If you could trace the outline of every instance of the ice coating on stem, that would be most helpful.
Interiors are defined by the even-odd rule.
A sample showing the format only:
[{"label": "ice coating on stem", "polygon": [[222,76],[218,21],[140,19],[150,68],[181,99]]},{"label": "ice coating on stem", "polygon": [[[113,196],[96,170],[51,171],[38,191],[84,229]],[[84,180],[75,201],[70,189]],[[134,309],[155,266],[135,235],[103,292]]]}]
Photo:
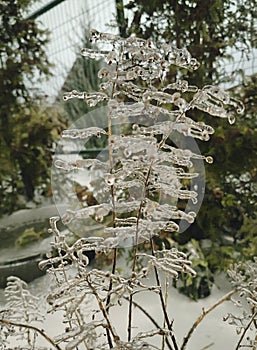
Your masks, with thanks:
[{"label": "ice coating on stem", "polygon": [[178,210],[176,206],[172,206],[166,203],[167,204],[159,204],[156,202],[152,201],[148,199],[145,204],[143,210],[144,215],[155,220],[164,219],[182,219],[186,220],[191,223],[195,221],[194,220],[196,215],[194,212],[185,213],[183,210]]},{"label": "ice coating on stem", "polygon": [[101,217],[107,216],[112,209],[112,205],[107,203],[102,203],[102,204],[86,207],[82,209],[76,210],[66,210],[65,214],[62,217],[62,222],[67,225],[67,224],[71,223],[74,219],[82,219],[90,217],[93,217],[98,216],[96,217],[103,216]]},{"label": "ice coating on stem", "polygon": [[155,256],[150,255],[143,253],[137,255],[142,256],[148,259],[148,269],[150,269],[154,266],[159,269],[169,274],[171,277],[178,278],[178,272],[182,271],[190,274],[195,277],[196,273],[191,266],[192,263],[187,258],[186,254],[183,253],[174,248],[170,250],[165,249],[157,251]]},{"label": "ice coating on stem", "polygon": [[244,110],[244,106],[241,101],[235,99],[230,97],[229,93],[223,89],[217,86],[207,85],[203,89],[198,91],[194,96],[191,102],[192,108],[196,108],[205,111],[211,115],[223,118],[229,118],[230,116],[229,112],[224,108],[227,106],[232,106],[236,109],[236,113],[241,114]]},{"label": "ice coating on stem", "polygon": [[[110,156],[112,160],[112,166],[108,168],[107,164],[99,163],[88,160],[65,161],[58,158],[55,162],[56,167],[67,172],[76,169],[97,167],[103,171],[101,189],[97,192],[112,193],[114,206],[107,203],[103,214],[99,214],[97,206],[86,207],[78,211],[68,211],[64,217],[64,221],[70,222],[74,219],[91,216],[100,220],[114,210],[118,215],[117,220],[122,219],[118,216],[125,214],[129,216],[140,209],[146,212],[143,201],[157,193],[167,198],[180,199],[197,203],[197,192],[184,183],[198,177],[199,173],[194,168],[194,159],[203,160],[210,164],[214,161],[210,155],[205,156],[193,152],[189,149],[180,149],[168,141],[174,131],[180,133],[185,136],[207,141],[214,132],[213,128],[205,123],[194,120],[188,115],[190,110],[197,109],[204,111],[213,116],[227,118],[230,123],[234,123],[234,117],[231,111],[231,107],[235,109],[235,113],[240,113],[244,110],[241,102],[232,98],[227,91],[215,86],[208,85],[200,89],[196,86],[190,85],[182,77],[165,85],[165,77],[171,65],[190,70],[198,69],[199,64],[186,48],[177,48],[168,44],[154,42],[134,37],[122,38],[117,35],[91,30],[91,41],[96,43],[97,47],[81,49],[81,54],[87,58],[96,59],[103,59],[107,64],[100,69],[98,76],[102,80],[101,89],[105,91],[92,93],[72,91],[65,94],[64,99],[77,98],[87,101],[89,105],[93,106],[102,101],[108,101],[109,137]],[[156,209],[152,217],[139,217],[137,222],[144,226],[147,233],[149,221],[157,221],[152,225],[153,233],[165,225],[161,223],[164,217],[169,222],[167,229],[177,229],[170,223],[170,219],[178,220],[182,219],[191,223],[195,220],[193,212],[185,212],[172,208],[166,203]],[[63,132],[63,138],[80,139],[108,134],[104,129],[92,127],[79,130],[73,129]],[[123,135],[113,134],[110,125],[123,119],[133,122],[131,130]],[[132,230],[134,224],[123,221],[124,225]],[[114,241],[113,245],[117,244],[117,236]],[[121,197],[121,190],[126,194]],[[117,231],[123,231],[121,226]]]},{"label": "ice coating on stem", "polygon": [[101,137],[101,134],[107,135],[107,133],[104,129],[97,127],[88,127],[90,128],[82,129],[69,129],[65,130],[62,132],[62,136],[63,138],[74,139],[83,139],[93,136]]},{"label": "ice coating on stem", "polygon": [[81,159],[74,161],[68,161],[60,159],[58,159],[54,161],[54,163],[55,167],[68,172],[73,170],[80,169],[88,168],[97,169],[101,169],[107,171],[109,167],[109,165],[97,159]]},{"label": "ice coating on stem", "polygon": [[144,103],[140,102],[134,103],[126,103],[120,102],[119,104],[116,100],[112,99],[108,101],[108,108],[109,106],[111,116],[113,119],[120,118],[128,116],[137,116],[143,113],[145,107]]},{"label": "ice coating on stem", "polygon": [[79,92],[75,90],[70,91],[72,92],[68,92],[64,93],[63,98],[66,101],[70,99],[76,98],[85,100],[90,107],[96,106],[99,102],[105,101],[108,100],[108,95],[102,92],[89,93],[83,92]]}]

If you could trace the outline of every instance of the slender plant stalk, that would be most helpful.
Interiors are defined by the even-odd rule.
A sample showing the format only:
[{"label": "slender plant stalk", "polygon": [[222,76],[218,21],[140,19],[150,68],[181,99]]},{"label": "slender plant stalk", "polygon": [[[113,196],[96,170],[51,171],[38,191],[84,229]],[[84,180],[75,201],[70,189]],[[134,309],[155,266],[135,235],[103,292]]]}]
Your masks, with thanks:
[{"label": "slender plant stalk", "polygon": [[203,346],[205,347],[200,350],[206,350],[213,346],[215,344],[213,342],[209,344],[205,346]]},{"label": "slender plant stalk", "polygon": [[[111,140],[112,132],[111,114],[109,112],[108,117],[108,137],[109,157],[110,173],[112,173],[113,169],[113,157]],[[114,185],[111,185],[110,191],[111,195],[112,205],[113,209],[112,214],[112,220],[113,226],[115,229],[115,221],[116,217],[115,208],[115,194]],[[110,276],[110,281],[108,289],[108,293],[106,301],[106,311],[108,315],[110,305],[110,301],[111,297],[110,298],[113,282],[112,284],[112,279]],[[112,270],[112,274],[115,274],[117,261],[117,248],[113,248],[113,259]],[[108,328],[106,332],[107,336],[108,342],[110,348],[114,348],[113,347],[110,331]],[[111,97],[112,99],[116,88],[116,82],[115,80],[112,87]],[[118,64],[117,62],[116,72],[118,72]],[[118,75],[117,73],[117,77],[116,81],[118,79]]]},{"label": "slender plant stalk", "polygon": [[42,330],[34,326],[26,324],[15,322],[3,319],[0,319],[0,323],[5,324],[3,325],[8,325],[21,328],[24,328],[28,330],[32,330],[38,333],[56,349],[58,350],[62,350],[48,335]]},{"label": "slender plant stalk", "polygon": [[251,325],[254,321],[257,314],[257,309],[253,314],[249,322],[246,327],[245,327],[243,332],[239,340],[235,349],[236,350],[238,350],[241,346],[241,344],[247,332]]},{"label": "slender plant stalk", "polygon": [[[175,350],[179,350],[177,343],[176,338],[173,332],[172,327],[172,322],[170,322],[169,317],[167,312],[165,303],[165,299],[162,292],[162,290],[160,287],[159,294],[158,292],[160,298],[162,310],[164,315],[165,323],[166,321],[167,326],[171,333],[171,339]],[[154,265],[154,270],[156,282],[158,286],[161,286],[160,280],[157,268]],[[152,237],[150,240],[151,246],[152,255],[155,256]]]},{"label": "slender plant stalk", "polygon": [[205,317],[208,314],[224,302],[230,299],[233,295],[237,293],[239,289],[234,289],[236,290],[233,290],[228,293],[220,299],[208,309],[206,310],[204,310],[204,308],[202,313],[197,319],[192,326],[187,334],[184,338],[181,348],[181,350],[185,350],[188,342],[192,334],[200,323]]},{"label": "slender plant stalk", "polygon": [[[169,278],[167,273],[165,273],[165,306],[167,311],[168,295],[168,290],[169,282]],[[162,341],[162,350],[166,349],[165,348],[165,342],[166,336],[164,333]],[[165,328],[166,324],[165,319],[164,317],[163,324],[163,328]]]},{"label": "slender plant stalk", "polygon": [[[136,236],[133,255],[134,255],[133,259],[132,268],[132,272],[136,271],[135,270],[137,257],[139,238],[139,231],[138,233],[139,225],[139,221],[141,214],[141,213],[143,206],[143,200],[141,200],[140,206],[138,211],[136,227]],[[128,341],[132,340],[131,339],[132,323],[132,311],[133,297],[131,294],[130,296],[129,310],[128,317]],[[153,161],[151,163],[148,170],[145,181],[145,190],[144,192],[146,196],[146,190],[150,175],[152,169],[152,165]],[[159,143],[158,148],[161,148],[162,146],[165,142],[168,137],[168,136],[164,137],[163,137],[162,141]],[[176,341],[174,336],[171,337],[174,337],[173,342],[176,350],[178,349]],[[152,249],[152,253],[154,253],[152,240],[150,240],[151,242]],[[162,303],[163,313],[165,308],[163,305],[165,305],[165,302],[163,303],[162,301]],[[166,311],[166,316],[163,317],[167,320],[168,320],[167,313]],[[156,269],[156,267],[155,270],[155,275],[157,274],[158,277],[158,273]],[[167,322],[168,327],[170,327],[170,322]],[[158,281],[157,284],[159,285]],[[158,279],[159,281],[159,276]],[[163,295],[162,298],[163,300]]]},{"label": "slender plant stalk", "polygon": [[[134,301],[132,301],[133,305],[139,309],[139,310],[143,312],[146,317],[150,320],[157,329],[161,329],[160,325],[159,325],[153,317],[144,309],[141,305]],[[165,337],[165,341],[169,349],[172,350],[172,347],[168,339],[166,338],[168,337]],[[124,299],[128,301],[130,301],[130,298],[126,297]]]},{"label": "slender plant stalk", "polygon": [[[81,327],[81,322],[79,313],[78,313],[76,309],[75,311],[75,315],[79,326]],[[68,284],[68,278],[65,270],[63,267],[62,271],[64,278],[67,284]],[[70,319],[68,319],[69,326],[72,327],[72,324]],[[59,256],[62,256],[60,250],[59,252]],[[65,304],[65,309],[67,313],[67,307]],[[86,344],[84,340],[83,342],[86,348]],[[77,346],[76,349],[77,350],[79,350]]]},{"label": "slender plant stalk", "polygon": [[107,325],[107,330],[108,328],[114,340],[114,342],[117,342],[119,339],[119,337],[114,330],[112,326],[111,322],[109,318],[109,316],[105,307],[96,290],[92,284],[89,280],[89,278],[87,278],[87,282],[92,291],[93,295],[95,296],[98,303],[100,309],[106,321]]},{"label": "slender plant stalk", "polygon": [[[135,272],[137,257],[138,248],[139,240],[139,221],[140,219],[143,206],[143,199],[142,199],[138,210],[136,226],[136,233],[133,254],[132,273]],[[133,296],[131,293],[130,298],[129,306],[128,319],[128,341],[132,340],[131,339],[132,329],[132,310],[133,300]],[[152,162],[149,167],[148,172],[146,176],[145,182],[144,199],[146,195],[146,190],[151,171],[152,167]]]}]

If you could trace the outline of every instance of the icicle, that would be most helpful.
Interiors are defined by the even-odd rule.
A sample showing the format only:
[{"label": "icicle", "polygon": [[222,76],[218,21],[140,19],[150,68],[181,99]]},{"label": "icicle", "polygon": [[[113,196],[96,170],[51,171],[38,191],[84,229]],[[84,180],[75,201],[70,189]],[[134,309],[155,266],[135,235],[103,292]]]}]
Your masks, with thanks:
[{"label": "icicle", "polygon": [[168,60],[169,64],[173,64],[180,67],[194,70],[198,69],[200,65],[198,61],[194,58],[192,58],[192,57],[188,50],[184,48],[183,49],[179,49],[171,46],[165,45],[163,47],[167,53],[168,55]]},{"label": "icicle", "polygon": [[[104,67],[100,69],[98,73],[98,78],[102,79],[105,78],[106,78],[111,81],[115,81],[118,77],[118,76],[117,72],[111,70],[107,68]],[[121,77],[122,76],[119,76],[119,80]]]},{"label": "icicle", "polygon": [[175,99],[174,97],[174,105],[178,107],[180,112],[183,113],[189,109],[189,105],[186,101],[186,100],[182,98],[177,95]]},{"label": "icicle", "polygon": [[154,135],[163,134],[166,138],[174,129],[174,122],[172,121],[164,121],[166,122],[155,123],[154,125],[147,127],[137,127],[137,130],[141,133],[145,135]]},{"label": "icicle", "polygon": [[[186,200],[191,200],[195,205],[197,202],[197,196],[198,196],[197,192],[188,190],[183,190],[174,184],[170,184],[159,182],[153,184],[155,185],[149,185],[148,189],[149,188],[151,190],[158,190],[162,192],[162,193],[172,197],[181,199]],[[181,183],[177,182],[177,185]]]},{"label": "icicle", "polygon": [[109,99],[109,97],[104,93],[99,92],[95,93],[86,94],[85,98],[87,103],[90,107],[94,106],[100,102],[104,101]]},{"label": "icicle", "polygon": [[111,81],[106,81],[108,82],[101,83],[99,86],[100,90],[108,90],[113,84],[113,82]]},{"label": "icicle", "polygon": [[134,211],[139,209],[141,203],[142,202],[134,200],[136,201],[122,202],[117,202],[115,205],[115,209],[117,213],[126,213]]},{"label": "icicle", "polygon": [[210,126],[202,122],[196,122],[194,121],[190,118],[186,117],[184,113],[177,118],[177,119],[174,123],[173,128],[186,136],[191,136],[195,138],[198,138],[205,141],[209,141],[210,136],[208,136],[214,133],[214,129]]},{"label": "icicle", "polygon": [[161,164],[158,161],[156,165],[155,162],[152,167],[153,177],[157,176],[156,177],[160,180],[165,179],[168,181],[172,180],[172,178],[179,179],[192,179],[198,177],[198,173],[185,172],[184,169]]},{"label": "icicle", "polygon": [[126,80],[134,80],[139,78],[139,77],[143,80],[151,80],[159,78],[161,73],[162,72],[157,69],[146,69],[142,67],[136,66],[127,69],[125,77]]},{"label": "icicle", "polygon": [[102,135],[101,134],[107,135],[107,133],[104,129],[97,127],[88,127],[90,128],[82,129],[69,129],[65,130],[62,132],[62,136],[63,138],[74,139],[84,139],[93,136],[97,136],[98,138]]},{"label": "icicle", "polygon": [[[111,236],[111,238],[116,238],[115,240],[115,244],[118,244],[128,238],[135,237],[136,229],[136,225],[132,225],[132,226],[121,227],[117,227],[113,228],[114,227],[109,227],[105,228],[104,232],[106,236]],[[103,244],[105,244],[107,240],[105,239],[103,242]],[[110,242],[110,239],[108,239],[108,242]]]},{"label": "icicle", "polygon": [[110,110],[111,116],[114,120],[116,118],[129,117],[141,115],[143,112],[145,107],[144,103],[140,102],[134,103],[124,103],[120,102],[119,104],[116,100],[111,99],[108,103],[108,106]]},{"label": "icicle", "polygon": [[230,104],[234,106],[236,108],[236,112],[239,114],[241,114],[245,111],[245,107],[243,103],[241,101],[234,98],[230,98]]},{"label": "icicle", "polygon": [[145,104],[145,112],[144,114],[151,118],[156,119],[160,116],[160,117],[164,115],[169,117],[173,120],[174,120],[180,116],[181,116],[181,112],[177,110],[171,111],[167,110],[167,109],[149,104]]},{"label": "icicle", "polygon": [[143,157],[143,154],[146,154],[148,148],[149,148],[150,144],[156,144],[157,140],[153,137],[148,137],[126,136],[112,135],[111,140],[112,145],[112,149],[115,151],[123,152],[123,155],[127,158],[133,157],[135,155],[139,155]]},{"label": "icicle", "polygon": [[176,206],[171,206],[168,204],[159,204],[148,199],[147,199],[145,205],[143,209],[144,215],[145,215],[150,218],[155,220],[166,219],[168,220],[173,219],[183,219],[189,222],[190,223],[194,222],[196,215],[194,212],[185,213],[184,211],[178,210]]},{"label": "icicle", "polygon": [[143,101],[154,100],[162,104],[173,103],[180,97],[180,94],[178,93],[170,94],[158,91],[148,91],[144,93],[143,93],[142,97]]},{"label": "icicle", "polygon": [[126,43],[130,46],[142,47],[147,45],[147,40],[140,38],[136,37],[132,35],[133,36],[131,36],[126,39]]},{"label": "icicle", "polygon": [[97,159],[81,159],[74,161],[67,161],[59,159],[58,159],[54,161],[54,163],[55,167],[61,169],[65,171],[69,171],[77,169],[91,168],[96,169],[101,169],[107,171],[109,167],[107,163],[104,163],[100,161]]},{"label": "icicle", "polygon": [[230,102],[230,96],[229,92],[225,91],[225,90],[218,86],[217,86],[208,85],[203,87],[202,91],[206,92],[208,95],[213,97],[219,100],[220,101],[224,104],[229,104]]},{"label": "icicle", "polygon": [[229,124],[234,124],[236,120],[236,118],[232,115],[228,115],[228,118]]},{"label": "icicle", "polygon": [[237,113],[242,113],[244,110],[244,105],[239,101],[235,99],[231,98],[228,92],[219,87],[208,85],[203,88],[203,89],[198,91],[194,96],[193,101],[192,99],[191,105],[193,108],[195,107],[208,113],[211,115],[216,116],[223,118],[228,118],[230,123],[234,121],[233,117],[228,114],[223,105],[231,105],[235,107]]},{"label": "icicle", "polygon": [[116,181],[116,188],[118,188],[124,190],[134,188],[138,188],[139,193],[138,191],[137,195],[141,194],[142,196],[142,189],[144,185],[144,181],[143,181],[140,179],[136,179],[132,180],[123,180],[125,181],[120,180]]},{"label": "icicle", "polygon": [[63,170],[68,172],[74,169],[73,165],[66,161],[59,159],[55,161],[54,162],[55,167]]},{"label": "icicle", "polygon": [[70,92],[65,92],[63,96],[63,99],[66,101],[73,98],[83,99],[85,98],[85,94],[87,93],[83,92],[78,92],[77,90],[73,90]]},{"label": "icicle", "polygon": [[189,261],[184,253],[180,252],[176,249],[166,250],[165,249],[156,252],[156,256],[154,256],[143,253],[137,254],[140,256],[145,256],[148,260],[148,268],[154,266],[163,271],[169,274],[173,277],[178,278],[178,272],[184,272],[189,273],[195,277],[196,273],[191,267],[191,262]]},{"label": "icicle", "polygon": [[189,86],[187,81],[185,80],[178,80],[174,83],[169,84],[162,89],[164,91],[169,89],[174,90],[178,90],[184,92],[197,92],[198,90],[197,86]]},{"label": "icicle", "polygon": [[101,50],[86,48],[82,48],[81,51],[81,55],[89,58],[97,60],[98,59],[105,58],[109,53],[109,51],[105,51]]},{"label": "icicle", "polygon": [[90,41],[94,43],[95,42],[104,42],[112,44],[117,43],[121,41],[124,42],[125,40],[116,35],[108,33],[102,33],[94,29],[93,28],[90,32]]},{"label": "icicle", "polygon": [[104,178],[107,185],[109,186],[113,186],[115,182],[115,178],[116,179],[114,174],[106,173],[108,174],[104,174]]},{"label": "icicle", "polygon": [[114,97],[122,93],[136,101],[140,101],[142,97],[142,94],[148,89],[141,87],[140,87],[131,82],[122,82],[118,81],[117,84],[118,88],[122,91],[117,91],[114,95]]},{"label": "icicle", "polygon": [[102,203],[102,204],[86,207],[85,208],[73,211],[74,210],[66,210],[65,214],[62,216],[62,220],[64,224],[68,224],[72,222],[75,218],[80,219],[82,219],[95,216],[100,217],[107,216],[112,209],[111,205],[107,203]]},{"label": "icicle", "polygon": [[211,156],[207,156],[205,159],[207,163],[212,164],[213,162],[213,158]]},{"label": "icicle", "polygon": [[90,107],[94,106],[100,102],[104,101],[109,99],[108,95],[102,92],[89,93],[83,92],[79,92],[75,90],[74,90],[70,92],[66,92],[63,96],[63,99],[66,101],[73,98],[84,99]]}]

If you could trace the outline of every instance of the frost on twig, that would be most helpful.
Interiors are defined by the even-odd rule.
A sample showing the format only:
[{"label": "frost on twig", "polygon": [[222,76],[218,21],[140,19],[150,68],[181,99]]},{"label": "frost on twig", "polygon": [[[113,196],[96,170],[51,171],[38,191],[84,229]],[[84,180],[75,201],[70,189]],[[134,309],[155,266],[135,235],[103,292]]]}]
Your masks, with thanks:
[{"label": "frost on twig", "polygon": [[233,301],[235,305],[239,307],[239,314],[234,314],[230,313],[224,317],[224,320],[235,327],[237,332],[240,336],[236,349],[245,346],[255,349],[257,345],[257,336],[256,338],[257,330],[257,258],[254,256],[253,261],[249,261],[242,263],[235,264],[228,272],[232,284],[239,290],[236,297]]},{"label": "frost on twig", "polygon": [[[15,326],[15,324],[22,325],[22,324],[30,326],[36,322],[41,322],[44,320],[44,316],[40,308],[40,299],[29,292],[27,283],[15,276],[9,276],[7,279],[7,285],[5,289],[5,295],[7,302],[5,306],[6,310],[0,314],[0,324],[1,336],[0,345],[4,336],[5,338],[4,343],[7,342],[9,337],[14,337],[18,341],[23,341],[27,342],[29,349],[33,349],[36,343],[37,332],[31,328],[26,328]],[[1,319],[9,321],[1,323]]]},{"label": "frost on twig", "polygon": [[158,271],[162,271],[166,273],[172,277],[177,279],[179,275],[179,271],[180,272],[188,273],[195,277],[196,273],[191,267],[191,262],[187,258],[186,254],[177,250],[175,247],[170,250],[163,249],[165,250],[156,251],[154,256],[149,254],[141,253],[137,255],[141,256],[146,257],[148,261],[148,269],[154,266]]}]

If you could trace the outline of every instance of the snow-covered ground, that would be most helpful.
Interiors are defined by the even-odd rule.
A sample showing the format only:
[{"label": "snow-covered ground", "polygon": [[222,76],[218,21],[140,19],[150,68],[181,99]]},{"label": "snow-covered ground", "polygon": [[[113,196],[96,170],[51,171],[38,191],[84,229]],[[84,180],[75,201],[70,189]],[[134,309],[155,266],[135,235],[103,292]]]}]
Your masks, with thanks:
[{"label": "snow-covered ground", "polygon": [[[232,302],[225,302],[208,315],[200,324],[192,336],[188,344],[187,350],[201,350],[205,349],[218,350],[227,350],[234,349],[239,337],[236,333],[234,328],[223,321],[223,317],[228,313],[232,312],[236,313],[237,309]],[[181,345],[184,337],[197,317],[202,313],[203,308],[206,310],[227,292],[231,288],[225,277],[217,279],[217,286],[213,287],[212,294],[208,297],[195,302],[180,294],[171,286],[169,290],[168,307],[169,318],[174,320],[173,325],[178,344]],[[149,292],[139,293],[135,301],[139,303],[152,315],[159,324],[163,324],[163,318],[159,315],[160,305],[158,297]],[[126,337],[128,306],[125,302],[121,307],[114,307],[112,310],[112,316],[115,321],[115,327],[117,331],[122,337]],[[50,337],[52,337],[62,332],[63,328],[60,314],[48,315],[43,325],[38,326],[45,330]],[[134,332],[146,331],[154,328],[150,321],[146,318],[140,310],[134,309],[133,319],[134,321]],[[33,293],[37,294],[48,288],[50,282],[48,274],[30,283],[30,288]],[[156,337],[152,337],[152,345],[160,346],[160,339]],[[0,305],[2,308],[4,301],[3,290],[0,290]],[[39,341],[41,345],[47,345],[41,338]]]}]

